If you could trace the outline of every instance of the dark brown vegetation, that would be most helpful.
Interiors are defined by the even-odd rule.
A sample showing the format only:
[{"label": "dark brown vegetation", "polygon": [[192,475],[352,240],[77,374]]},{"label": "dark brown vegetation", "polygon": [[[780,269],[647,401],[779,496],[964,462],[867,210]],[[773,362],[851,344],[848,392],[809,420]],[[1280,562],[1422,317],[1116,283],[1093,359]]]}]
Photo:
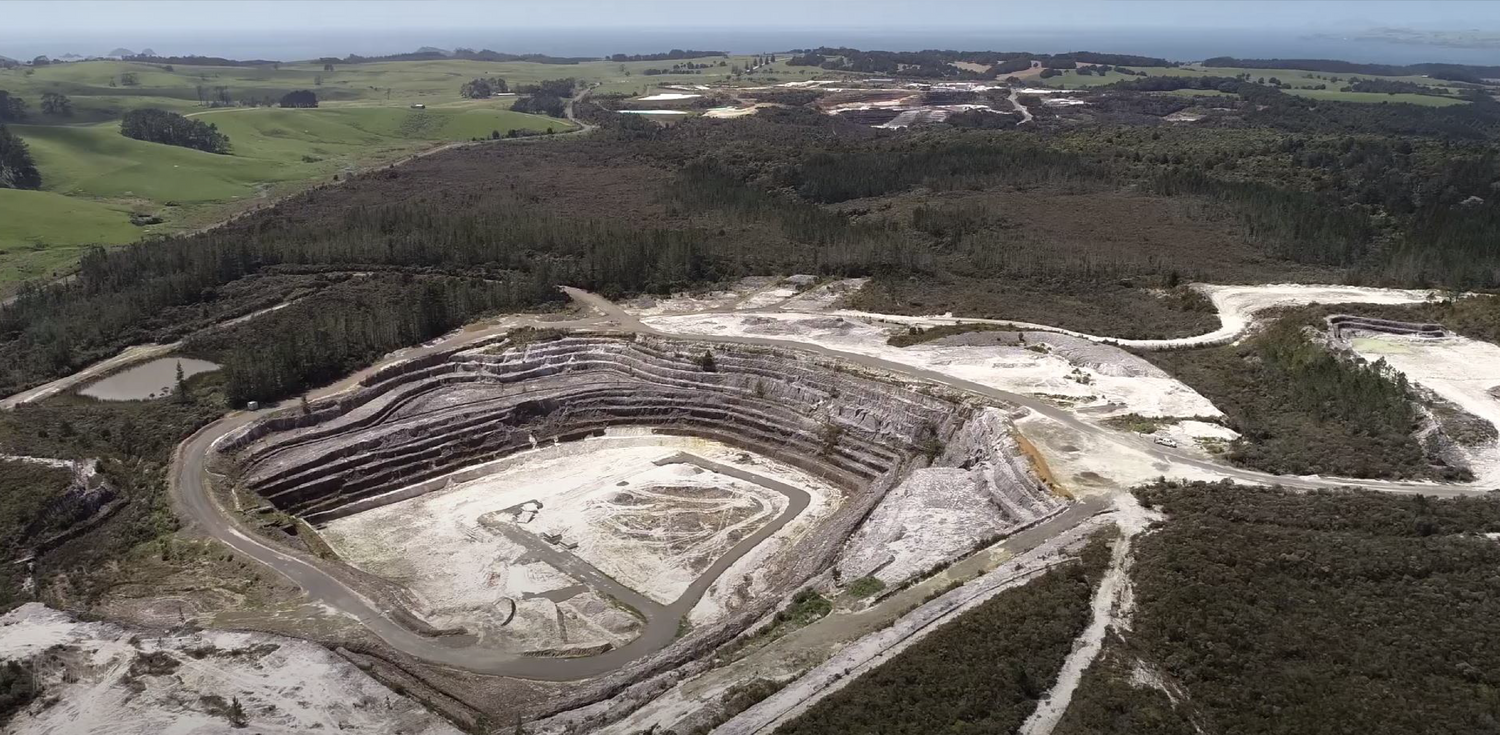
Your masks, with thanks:
[{"label": "dark brown vegetation", "polygon": [[45,534],[54,521],[45,511],[61,502],[72,477],[70,470],[25,462],[5,460],[0,462],[0,610],[12,607],[26,572],[25,565],[15,563],[30,553],[28,544]]},{"label": "dark brown vegetation", "polygon": [[1089,622],[1092,591],[1108,564],[1109,545],[1101,538],[1092,541],[1080,559],[1056,568],[1029,584],[1003,593],[940,628],[885,663],[814,705],[806,713],[777,730],[784,735],[811,733],[1001,733],[1014,731],[1035,708],[1039,698],[1049,690],[1075,638]]},{"label": "dark brown vegetation", "polygon": [[26,567],[9,564],[13,555],[29,552],[37,542],[94,519],[106,502],[116,510],[86,534],[47,549],[34,560],[40,597],[53,605],[74,608],[96,601],[116,582],[117,562],[137,545],[164,537],[177,529],[178,522],[168,497],[164,470],[177,443],[224,411],[220,376],[210,373],[188,378],[190,401],[167,400],[108,403],[66,396],[0,413],[0,453],[80,459],[100,458],[99,471],[108,490],[104,496],[64,494],[70,472],[8,462],[0,464],[0,517],[4,517],[4,566],[0,570],[0,610],[28,600],[19,589]]},{"label": "dark brown vegetation", "polygon": [[0,661],[0,725],[4,725],[15,714],[32,702],[41,693],[36,685],[34,672],[28,664],[18,661]]},{"label": "dark brown vegetation", "polygon": [[848,300],[851,308],[886,313],[921,315],[952,313],[983,318],[998,318],[1064,328],[1121,338],[1155,338],[1188,336],[1213,331],[1219,324],[1216,310],[1199,298],[1183,298],[1128,281],[1087,282],[1062,277],[1055,280],[946,278],[937,280],[889,277],[876,279]]},{"label": "dark brown vegetation", "polygon": [[1147,353],[1142,355],[1213,401],[1225,413],[1228,424],[1242,435],[1231,444],[1227,457],[1234,463],[1279,474],[1322,474],[1342,477],[1468,479],[1470,474],[1429,457],[1413,435],[1420,419],[1415,397],[1404,376],[1379,362],[1370,364],[1333,353],[1310,340],[1303,330],[1307,317],[1295,313],[1278,319],[1238,345]]},{"label": "dark brown vegetation", "polygon": [[1176,702],[1165,692],[1148,683],[1135,680],[1135,671],[1138,664],[1144,665],[1125,641],[1111,633],[1097,658],[1083,676],[1066,712],[1053,731],[1054,735],[1196,735],[1202,731],[1195,728],[1190,703]]},{"label": "dark brown vegetation", "polygon": [[[555,284],[568,283],[616,295],[681,288],[749,274],[799,272],[875,277],[864,305],[899,310],[940,310],[1060,324],[1084,331],[1151,337],[1200,331],[1214,320],[1202,303],[1152,292],[1196,279],[1308,278],[1437,279],[1457,285],[1494,282],[1496,261],[1484,233],[1495,206],[1461,204],[1477,193],[1487,196],[1496,165],[1487,148],[1470,141],[1454,147],[1333,132],[1291,135],[1266,127],[1214,137],[1195,132],[1101,128],[1056,133],[935,130],[887,134],[804,109],[773,108],[737,121],[691,120],[667,129],[621,119],[600,135],[542,145],[494,145],[428,157],[307,194],[213,232],[87,255],[76,281],[29,293],[0,312],[0,384],[7,393],[75,369],[135,341],[191,331],[209,313],[243,313],[235,294],[246,281],[322,272],[376,274],[376,285],[344,286],[320,300],[301,347],[283,348],[284,331],[245,329],[216,356],[241,366],[274,354],[284,367],[233,369],[228,394],[237,399],[297,393],[387,349],[488,312],[558,304]],[[427,299],[427,316],[387,334],[322,344],[314,335],[336,323],[371,324],[388,319],[384,303],[411,305]],[[557,79],[528,92],[562,96],[572,82]]]},{"label": "dark brown vegetation", "polygon": [[[1495,695],[1500,661],[1500,544],[1479,534],[1500,531],[1500,502],[1493,498],[1440,499],[1359,491],[1303,493],[1220,484],[1160,484],[1136,491],[1142,502],[1167,512],[1167,523],[1140,540],[1133,575],[1138,605],[1128,647],[1184,689],[1187,705],[1206,731],[1238,734],[1491,732],[1500,727],[1500,699]],[[1079,691],[1091,714],[1108,708],[1098,704],[1085,687]],[[1120,730],[1097,726],[1071,732],[1115,732]]]}]

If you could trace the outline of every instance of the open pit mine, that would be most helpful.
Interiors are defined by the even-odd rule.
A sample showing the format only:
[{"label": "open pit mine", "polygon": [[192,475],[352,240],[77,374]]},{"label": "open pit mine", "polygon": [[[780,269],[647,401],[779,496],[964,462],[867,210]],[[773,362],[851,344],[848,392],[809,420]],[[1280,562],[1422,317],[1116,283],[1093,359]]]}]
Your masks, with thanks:
[{"label": "open pit mine", "polygon": [[365,624],[399,651],[473,671],[560,681],[614,674],[634,678],[690,659],[742,632],[811,580],[875,577],[891,588],[1061,510],[1068,502],[1045,486],[1017,444],[1006,406],[905,384],[797,351],[639,335],[519,329],[504,335],[388,365],[338,396],[265,416],[218,440],[211,467],[233,481],[215,487],[223,506],[241,510],[240,520],[278,537],[277,552],[319,573],[298,579],[316,594],[353,596],[368,601],[375,613]]}]

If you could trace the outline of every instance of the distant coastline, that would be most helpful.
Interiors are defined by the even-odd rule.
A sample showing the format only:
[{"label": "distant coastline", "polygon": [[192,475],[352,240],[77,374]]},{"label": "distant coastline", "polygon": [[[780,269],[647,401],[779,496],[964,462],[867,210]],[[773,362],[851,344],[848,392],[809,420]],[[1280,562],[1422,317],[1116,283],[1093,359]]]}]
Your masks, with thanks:
[{"label": "distant coastline", "polygon": [[1128,30],[916,29],[895,32],[852,27],[799,30],[769,29],[604,29],[428,30],[385,33],[247,33],[236,36],[104,35],[60,34],[52,39],[37,33],[0,43],[0,55],[22,60],[44,55],[57,59],[67,54],[104,55],[111,49],[149,47],[164,55],[203,55],[295,61],[329,56],[378,55],[405,52],[422,46],[488,48],[507,53],[530,53],[557,56],[602,56],[659,52],[672,48],[713,48],[735,53],[753,53],[825,46],[907,51],[936,48],[1057,53],[1080,50],[1160,56],[1183,62],[1224,55],[1264,58],[1329,58],[1360,62],[1402,64],[1429,62],[1493,65],[1500,34],[1479,31],[1429,32],[1377,29],[1340,34],[1327,31],[1304,35],[1235,29],[1167,32],[1149,29]]}]

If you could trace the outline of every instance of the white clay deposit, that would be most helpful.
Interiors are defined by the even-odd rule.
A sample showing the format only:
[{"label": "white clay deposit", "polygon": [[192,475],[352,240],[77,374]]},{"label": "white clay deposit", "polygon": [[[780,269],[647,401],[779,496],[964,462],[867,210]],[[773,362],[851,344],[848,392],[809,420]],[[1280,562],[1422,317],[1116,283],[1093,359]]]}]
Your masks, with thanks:
[{"label": "white clay deposit", "polygon": [[697,98],[703,97],[699,94],[673,92],[662,93],[636,98],[635,101],[650,102],[656,102],[682,100]]},{"label": "white clay deposit", "polygon": [[783,528],[720,578],[695,609],[695,618],[706,623],[736,605],[757,569],[749,561],[780,546],[828,511],[831,488],[789,467],[706,440],[623,431],[604,437],[540,448],[497,461],[488,473],[474,480],[332,521],[323,531],[324,538],[350,564],[407,587],[415,599],[414,610],[436,627],[464,626],[524,649],[618,645],[638,635],[639,621],[630,613],[610,604],[574,578],[537,559],[511,534],[522,533],[567,550],[617,581],[664,605],[675,601],[707,566],[786,508],[787,497],[755,484],[683,463],[657,464],[685,451],[708,460],[736,464],[808,491],[814,499],[798,521]]},{"label": "white clay deposit", "polygon": [[[283,735],[302,735],[309,732],[423,735],[458,735],[459,731],[410,700],[391,691],[347,661],[313,642],[265,634],[216,631],[178,633],[132,628],[109,623],[85,623],[37,603],[28,603],[0,617],[0,659],[19,660],[32,666],[42,687],[42,695],[15,715],[4,732],[15,735],[177,735],[238,732]],[[237,728],[228,714],[235,701],[243,711],[243,725]]]},{"label": "white clay deposit", "polygon": [[[1500,346],[1454,335],[1440,338],[1383,334],[1362,334],[1351,341],[1352,349],[1370,361],[1383,359],[1392,367],[1405,374],[1411,382],[1429,390],[1473,415],[1500,428],[1500,400],[1494,392],[1500,387]],[[1477,483],[1500,489],[1500,445],[1493,441],[1471,449],[1469,459]]]}]

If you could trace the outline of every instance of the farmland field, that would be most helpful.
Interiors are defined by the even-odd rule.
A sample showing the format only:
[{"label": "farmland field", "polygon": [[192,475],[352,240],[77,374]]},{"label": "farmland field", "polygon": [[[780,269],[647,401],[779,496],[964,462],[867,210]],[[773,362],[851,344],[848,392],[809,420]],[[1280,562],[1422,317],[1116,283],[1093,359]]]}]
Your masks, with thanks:
[{"label": "farmland field", "polygon": [[[474,77],[503,78],[512,86],[570,77],[606,93],[638,94],[662,84],[723,81],[746,57],[696,59],[710,66],[692,74],[643,74],[649,68],[669,68],[675,61],[544,63],[452,60],[338,64],[329,72],[319,63],[289,63],[253,67],[169,65],[114,61],[95,61],[0,71],[0,88],[28,102],[28,117],[11,128],[28,144],[43,178],[42,192],[0,191],[0,290],[21,279],[54,275],[72,268],[80,247],[128,243],[148,235],[195,230],[288,193],[361,169],[394,161],[444,143],[518,133],[569,132],[576,126],[566,120],[511,111],[514,95],[473,101],[459,97],[459,86]],[[231,140],[229,156],[125,138],[118,130],[123,114],[141,108],[168,109],[213,124]],[[223,95],[237,103],[273,100],[297,88],[316,92],[320,108],[208,107],[204,100]],[[73,110],[67,115],[43,114],[38,100],[47,91],[68,95]],[[161,217],[162,223],[138,228],[128,221],[135,212]]]}]

